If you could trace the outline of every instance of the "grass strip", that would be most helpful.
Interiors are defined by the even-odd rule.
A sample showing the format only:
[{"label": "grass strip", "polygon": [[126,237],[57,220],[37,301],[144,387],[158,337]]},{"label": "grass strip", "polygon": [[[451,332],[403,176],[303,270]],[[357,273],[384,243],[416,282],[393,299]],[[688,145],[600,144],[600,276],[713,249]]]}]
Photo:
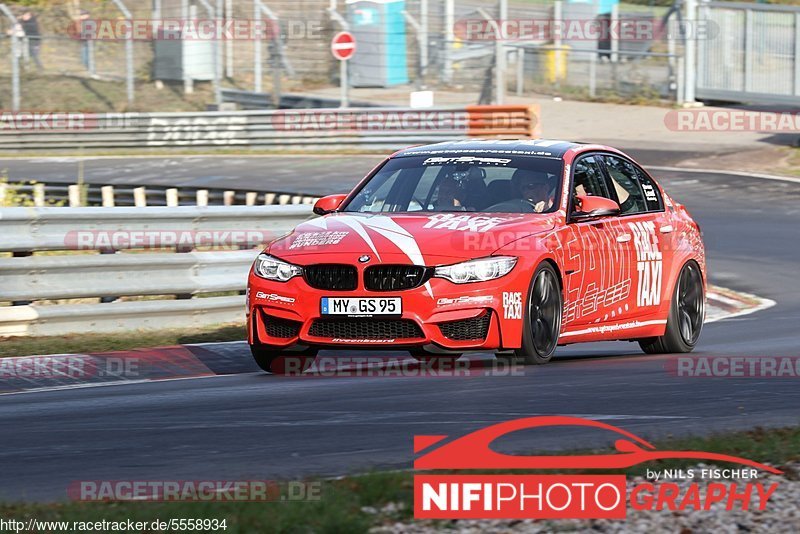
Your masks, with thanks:
[{"label": "grass strip", "polygon": [[[179,502],[165,503],[143,502],[116,502],[0,503],[0,517],[22,521],[32,517],[40,521],[138,521],[169,520],[173,518],[204,518],[226,520],[226,533],[264,532],[269,533],[365,533],[371,526],[411,520],[413,513],[413,473],[409,471],[396,472],[374,472],[321,482],[318,500],[253,502]],[[714,434],[706,437],[675,438],[655,442],[658,448],[664,450],[699,450],[734,455],[779,465],[800,458],[800,426]],[[694,466],[697,461],[667,461],[638,466],[625,472],[629,475],[643,474],[646,468],[673,468]],[[790,471],[786,476],[796,479],[798,474]]]},{"label": "grass strip", "polygon": [[0,338],[0,357],[7,357],[54,354],[103,352],[196,343],[213,342],[241,341],[246,339],[246,330],[244,324],[230,324],[228,325],[216,325],[201,328],[128,332],[116,334],[79,334],[60,336],[20,337]]}]

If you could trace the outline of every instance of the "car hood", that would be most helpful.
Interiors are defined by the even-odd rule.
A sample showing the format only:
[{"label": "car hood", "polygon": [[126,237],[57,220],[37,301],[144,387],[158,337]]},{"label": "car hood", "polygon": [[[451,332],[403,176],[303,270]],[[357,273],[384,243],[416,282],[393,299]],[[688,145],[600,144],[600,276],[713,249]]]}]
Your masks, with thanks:
[{"label": "car hood", "polygon": [[303,256],[324,254],[369,255],[379,261],[408,262],[419,265],[431,265],[444,261],[474,258],[489,255],[508,243],[524,237],[550,230],[555,226],[557,214],[488,214],[451,212],[420,214],[390,214],[334,213],[300,224],[289,234],[273,242],[269,248],[269,253],[288,260],[293,258],[302,265],[309,260]]}]

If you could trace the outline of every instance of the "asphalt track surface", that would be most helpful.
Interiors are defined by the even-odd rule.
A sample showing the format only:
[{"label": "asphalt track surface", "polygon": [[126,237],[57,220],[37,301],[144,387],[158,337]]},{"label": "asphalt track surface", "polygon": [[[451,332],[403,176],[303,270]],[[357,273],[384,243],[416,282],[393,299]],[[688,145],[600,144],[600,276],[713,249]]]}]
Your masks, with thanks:
[{"label": "asphalt track surface", "polygon": [[[583,416],[606,421],[648,438],[767,426],[797,425],[800,419],[800,389],[797,378],[685,378],[672,375],[665,367],[674,356],[644,356],[632,342],[562,346],[551,365],[525,368],[521,376],[415,377],[271,376],[258,371],[208,378],[17,394],[0,396],[0,424],[2,428],[0,499],[65,500],[68,483],[80,480],[294,479],[317,475],[330,476],[378,468],[409,469],[413,461],[412,443],[414,434],[461,435],[489,424],[525,416],[550,414]],[[706,325],[696,355],[799,356],[800,293],[797,266],[800,259],[800,185],[733,176],[662,172],[656,174],[674,197],[685,203],[704,229],[711,282],[778,301],[777,305],[761,312]],[[554,427],[548,431],[518,432],[497,441],[498,450],[510,452],[609,445],[608,434]],[[370,165],[361,158],[343,158],[321,170],[320,193],[346,190]],[[247,362],[249,355],[244,344],[228,344],[220,349]],[[269,166],[272,172],[286,174],[290,171]]]},{"label": "asphalt track surface", "polygon": [[[322,155],[246,156],[234,155],[153,157],[149,156],[129,157],[94,157],[0,158],[0,170],[5,171],[10,182],[33,180],[44,182],[75,184],[82,171],[85,182],[92,184],[125,186],[136,185],[148,185],[172,187],[251,189],[257,191],[291,191],[310,194],[325,194],[335,192],[347,192],[357,180],[369,172],[372,167],[381,161],[382,155]],[[675,161],[675,153],[655,150],[631,150],[630,154],[644,163],[652,165],[668,165]],[[700,154],[680,153],[681,158],[698,157]]]}]

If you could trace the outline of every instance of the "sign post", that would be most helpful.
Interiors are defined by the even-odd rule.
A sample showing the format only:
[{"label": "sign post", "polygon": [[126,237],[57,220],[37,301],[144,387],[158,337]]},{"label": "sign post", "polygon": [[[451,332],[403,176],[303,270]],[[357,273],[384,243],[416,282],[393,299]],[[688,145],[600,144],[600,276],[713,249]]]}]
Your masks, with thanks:
[{"label": "sign post", "polygon": [[340,107],[345,108],[349,106],[348,89],[348,77],[347,60],[350,59],[355,51],[355,38],[350,32],[344,31],[336,34],[333,38],[331,44],[331,51],[334,58],[340,61],[340,88],[341,100]]}]

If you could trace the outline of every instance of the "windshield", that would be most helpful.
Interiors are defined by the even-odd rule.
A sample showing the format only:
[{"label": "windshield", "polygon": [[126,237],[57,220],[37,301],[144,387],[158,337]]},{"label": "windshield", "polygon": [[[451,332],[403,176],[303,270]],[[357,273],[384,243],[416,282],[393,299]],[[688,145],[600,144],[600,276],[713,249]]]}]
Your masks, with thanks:
[{"label": "windshield", "polygon": [[505,155],[488,157],[453,155],[399,157],[388,160],[355,195],[342,211],[371,213],[392,212],[441,212],[460,211],[498,213],[549,213],[557,210],[562,174],[562,163],[560,159]]}]

